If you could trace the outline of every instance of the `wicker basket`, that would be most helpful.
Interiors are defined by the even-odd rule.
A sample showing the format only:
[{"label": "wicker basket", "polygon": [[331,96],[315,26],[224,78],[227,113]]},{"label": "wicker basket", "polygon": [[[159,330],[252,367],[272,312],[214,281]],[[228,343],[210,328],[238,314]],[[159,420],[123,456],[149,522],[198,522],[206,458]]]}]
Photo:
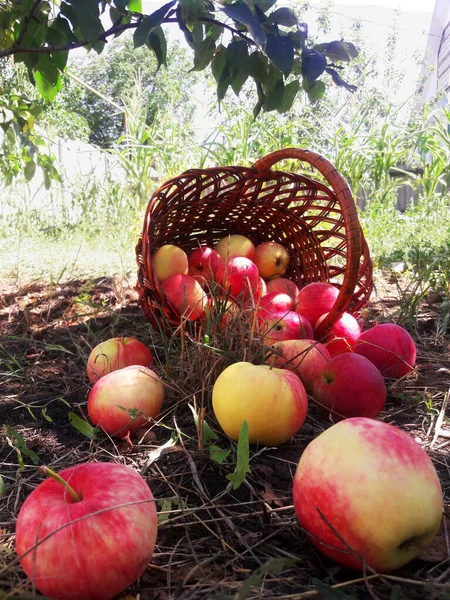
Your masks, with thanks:
[{"label": "wicker basket", "polygon": [[[332,310],[322,323],[321,330],[326,333],[346,310],[354,314],[367,303],[372,289],[372,265],[367,244],[361,230],[353,197],[346,183],[331,163],[316,153],[304,149],[288,148],[271,153],[259,160],[251,167],[231,166],[189,170],[163,184],[153,195],[147,207],[142,234],[137,245],[138,279],[137,287],[140,304],[147,319],[154,325],[159,321],[159,326],[179,325],[180,317],[164,300],[152,272],[152,256],[159,247],[168,243],[177,245],[189,252],[201,244],[212,246],[221,238],[229,234],[243,234],[256,244],[269,240],[281,243],[290,253],[290,265],[285,277],[292,279],[300,287],[312,282],[321,281],[333,283],[339,288],[339,294]],[[328,185],[299,173],[271,170],[274,164],[283,159],[296,159],[319,171]]]}]

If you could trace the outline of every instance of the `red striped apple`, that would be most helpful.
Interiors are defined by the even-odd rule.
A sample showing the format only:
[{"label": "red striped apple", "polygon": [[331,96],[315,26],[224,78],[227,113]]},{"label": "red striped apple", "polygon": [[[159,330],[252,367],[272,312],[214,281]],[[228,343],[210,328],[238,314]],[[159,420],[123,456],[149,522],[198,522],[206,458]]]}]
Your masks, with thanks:
[{"label": "red striped apple", "polygon": [[135,365],[113,372],[99,379],[91,390],[88,399],[88,414],[94,425],[99,427],[112,436],[123,438],[133,434],[141,428],[150,425],[160,412],[164,398],[164,387],[156,373],[150,369]]},{"label": "red striped apple", "polygon": [[218,267],[216,274],[216,280],[218,284],[222,286],[225,292],[229,292],[232,298],[244,300],[255,294],[260,286],[260,278],[257,267],[252,261],[244,257],[234,257],[223,263]]},{"label": "red striped apple", "polygon": [[131,468],[120,464],[92,462],[71,467],[55,474],[44,466],[43,471],[53,476],[38,485],[26,499],[20,510],[16,527],[16,548],[22,567],[37,589],[46,597],[56,600],[110,600],[138,579],[145,570],[152,556],[157,534],[157,513],[152,493],[145,480]]},{"label": "red striped apple", "polygon": [[[361,328],[354,316],[349,313],[344,312],[340,319],[336,322],[325,339],[321,340],[326,346],[331,355],[334,356],[343,352],[351,352],[357,340],[361,334]],[[319,339],[316,333],[321,323],[329,313],[326,313],[319,318],[315,327],[315,335],[316,339]]]},{"label": "red striped apple", "polygon": [[282,311],[286,312],[294,309],[294,303],[293,299],[289,295],[285,293],[273,292],[269,292],[261,298],[259,305],[259,309],[262,313],[266,312],[270,314]]},{"label": "red striped apple", "polygon": [[214,250],[206,246],[202,246],[193,250],[188,256],[189,269],[188,274],[198,281],[201,284],[211,280],[215,277],[215,273],[222,260],[218,253]]},{"label": "red striped apple", "polygon": [[258,322],[260,331],[266,344],[272,344],[279,341],[294,339],[311,339],[313,336],[313,331],[309,321],[295,311],[276,311],[272,313],[265,310],[258,312]]},{"label": "red striped apple", "polygon": [[170,277],[161,284],[161,290],[167,301],[179,314],[189,321],[193,321],[199,318],[204,312],[207,300],[207,295],[198,282],[192,277],[188,275],[177,274]]},{"label": "red striped apple", "polygon": [[269,357],[268,362],[279,368],[285,368],[296,373],[303,383],[307,393],[312,394],[314,383],[318,376],[323,370],[331,359],[329,352],[323,344],[310,339],[304,339],[300,340],[288,340],[277,342],[272,346],[282,352],[282,356],[273,355]]},{"label": "red striped apple", "polygon": [[387,394],[386,386],[383,378],[377,368],[366,358],[353,353],[344,353],[331,358],[314,383],[313,392],[314,399],[320,404],[323,411],[334,420],[351,417],[367,417],[374,418],[380,413],[384,406]]},{"label": "red striped apple", "polygon": [[255,250],[254,261],[262,277],[266,279],[271,279],[283,276],[289,266],[289,254],[285,247],[278,243],[271,241],[267,241],[256,246]]},{"label": "red striped apple", "polygon": [[410,561],[433,542],[440,525],[442,514],[442,491],[436,471],[425,450],[405,432],[393,426],[377,420],[364,418],[351,418],[333,425],[313,440],[303,452],[294,477],[293,494],[294,505],[300,525],[306,532],[312,543],[324,554],[346,567],[362,570],[364,562],[377,572],[387,572],[398,568]]},{"label": "red striped apple", "polygon": [[318,320],[324,313],[330,312],[334,305],[339,292],[337,288],[330,284],[322,282],[314,282],[303,287],[299,292],[296,310],[310,321],[313,328],[315,327]]},{"label": "red striped apple", "polygon": [[151,352],[143,343],[132,337],[117,337],[106,340],[94,347],[89,356],[87,363],[87,371],[90,382],[94,383],[101,377],[113,371],[132,365],[141,365],[149,368],[153,363],[153,357]]},{"label": "red striped apple", "polygon": [[189,266],[188,263],[188,258],[184,250],[175,245],[168,244],[160,247],[155,253],[152,259],[152,267],[154,275],[160,283],[164,281],[171,276],[178,274],[182,274],[187,275]]},{"label": "red striped apple", "polygon": [[256,365],[246,362],[238,362],[227,367],[218,377],[213,387],[212,398],[213,409],[219,425],[230,438],[237,441],[244,419],[248,425],[250,443],[271,446],[280,444],[290,439],[301,427],[306,417],[308,401],[303,385],[297,375],[289,371],[270,367],[266,365]]},{"label": "red striped apple", "polygon": [[225,262],[226,261],[234,257],[244,257],[253,261],[255,254],[255,248],[251,240],[245,236],[238,234],[234,234],[221,238],[214,247],[215,250]]},{"label": "red striped apple", "polygon": [[395,324],[386,323],[375,326],[363,332],[360,336],[354,347],[354,352],[366,357],[378,368],[383,376],[398,379],[406,375],[412,371],[414,367],[416,359],[416,346],[411,336],[405,329],[400,326]]},{"label": "red striped apple", "polygon": [[270,280],[267,284],[267,293],[273,292],[286,293],[292,298],[294,302],[294,306],[296,306],[298,302],[299,289],[295,283],[289,279],[280,277],[275,279]]}]

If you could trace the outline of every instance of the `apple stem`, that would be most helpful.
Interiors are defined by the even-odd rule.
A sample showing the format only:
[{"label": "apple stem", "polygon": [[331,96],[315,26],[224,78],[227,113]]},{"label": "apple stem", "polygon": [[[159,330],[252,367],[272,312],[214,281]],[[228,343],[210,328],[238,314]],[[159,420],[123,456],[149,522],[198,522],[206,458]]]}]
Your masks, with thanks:
[{"label": "apple stem", "polygon": [[81,498],[77,492],[72,488],[66,480],[64,480],[61,476],[51,469],[46,466],[41,466],[39,469],[41,473],[49,477],[51,477],[63,486],[74,502],[80,502]]}]

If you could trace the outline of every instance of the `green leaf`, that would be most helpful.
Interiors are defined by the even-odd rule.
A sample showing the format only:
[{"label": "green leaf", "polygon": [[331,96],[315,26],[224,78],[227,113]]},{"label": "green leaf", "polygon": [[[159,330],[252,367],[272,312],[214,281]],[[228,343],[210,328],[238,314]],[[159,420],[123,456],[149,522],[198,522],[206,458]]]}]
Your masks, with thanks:
[{"label": "green leaf", "polygon": [[242,87],[248,78],[249,75],[248,70],[248,65],[244,65],[243,69],[234,72],[233,77],[231,83],[232,88],[235,94],[238,96]]},{"label": "green leaf", "polygon": [[224,450],[218,446],[213,444],[208,447],[209,457],[215,462],[219,464],[223,464],[227,459],[230,453],[231,453],[231,449]]},{"label": "green leaf", "polygon": [[253,0],[253,3],[255,7],[257,7],[264,13],[271,8],[276,4],[277,0]]},{"label": "green leaf", "polygon": [[[59,27],[57,19],[50,26],[47,30],[45,38],[46,42],[50,45],[61,45],[66,43],[67,39],[66,33]],[[59,15],[57,16],[61,19]],[[64,20],[66,24],[68,23]]]},{"label": "green leaf", "polygon": [[0,476],[0,497],[4,496],[6,491],[6,487],[3,479],[1,475]]},{"label": "green leaf", "polygon": [[273,23],[284,26],[289,27],[297,25],[298,21],[297,18],[292,10],[288,8],[280,8],[272,12],[268,17],[268,22]]},{"label": "green leaf", "polygon": [[331,60],[335,62],[349,62],[358,55],[358,51],[353,44],[342,41],[335,40],[331,42],[319,44],[314,47],[315,50],[324,54]]},{"label": "green leaf", "polygon": [[41,411],[43,416],[47,422],[52,423],[53,423],[53,421],[51,417],[47,414],[47,409],[45,406]]},{"label": "green leaf", "polygon": [[235,2],[237,3],[221,6],[220,8],[226,15],[236,21],[246,26],[254,41],[260,48],[264,48],[266,41],[266,35],[263,28],[250,9],[245,3]]},{"label": "green leaf", "polygon": [[62,87],[62,79],[58,68],[54,63],[50,55],[41,54],[39,58],[34,73],[34,77],[39,91],[42,97],[49,102],[53,101],[59,91]]},{"label": "green leaf", "polygon": [[248,62],[248,67],[249,75],[257,81],[262,83],[266,80],[268,75],[267,70],[267,59],[259,50],[250,54]]},{"label": "green leaf", "polygon": [[323,97],[325,93],[326,89],[324,82],[321,81],[316,79],[307,91],[308,96],[309,100],[313,103],[317,101]]},{"label": "green leaf", "polygon": [[312,581],[314,585],[318,592],[320,592],[321,596],[324,600],[352,600],[354,596],[350,596],[339,590],[333,588],[317,579],[313,578]]},{"label": "green leaf", "polygon": [[100,19],[98,2],[90,0],[72,0],[72,5],[76,15],[77,24],[84,39],[93,44],[104,32],[104,29]]},{"label": "green leaf", "polygon": [[246,67],[249,58],[248,51],[248,47],[247,43],[243,40],[233,40],[228,46],[226,50],[226,61],[229,66],[235,70],[239,70]]},{"label": "green leaf", "polygon": [[167,65],[167,44],[164,32],[162,28],[158,26],[151,31],[146,42],[147,47],[153,51],[157,60],[157,72],[162,65]]},{"label": "green leaf", "polygon": [[211,63],[211,71],[216,82],[219,82],[221,74],[226,63],[226,49],[221,43],[217,48]]},{"label": "green leaf", "polygon": [[265,101],[263,104],[263,109],[268,112],[274,110],[278,109],[282,102],[284,93],[284,83],[281,78],[277,78],[275,81],[273,86],[271,86],[270,91],[265,91]]},{"label": "green leaf", "polygon": [[97,437],[95,436],[101,431],[97,428],[93,427],[86,421],[73,412],[69,412],[69,420],[72,426],[89,439],[93,440]]},{"label": "green leaf", "polygon": [[237,449],[237,460],[234,472],[226,476],[233,485],[233,489],[237,489],[245,480],[247,474],[251,472],[249,464],[249,446],[248,423],[244,420],[240,431]]},{"label": "green leaf", "polygon": [[200,71],[205,69],[213,59],[216,50],[215,41],[213,38],[205,38],[195,50],[194,61],[194,65],[191,71]]},{"label": "green leaf", "polygon": [[32,160],[31,160],[25,164],[24,171],[24,176],[26,181],[30,181],[34,176],[36,169],[36,163]]},{"label": "green leaf", "polygon": [[292,42],[289,37],[282,35],[269,34],[267,37],[267,41],[265,49],[266,54],[274,65],[287,77],[290,73],[292,69],[294,58],[294,50]]},{"label": "green leaf", "polygon": [[128,3],[128,0],[113,0],[115,5],[119,11],[125,11],[127,7]]},{"label": "green leaf", "polygon": [[69,54],[69,51],[63,51],[59,52],[55,52],[51,54],[50,55],[52,60],[57,67],[60,71],[64,71],[64,70],[66,66]]},{"label": "green leaf", "polygon": [[181,17],[183,22],[191,32],[199,18],[204,12],[204,0],[179,0],[179,4],[181,13]]},{"label": "green leaf", "polygon": [[300,88],[300,84],[299,80],[295,80],[284,86],[283,96],[281,101],[277,107],[277,111],[282,114],[288,112],[292,107],[295,99],[298,93]]},{"label": "green leaf", "polygon": [[349,91],[354,92],[357,90],[357,87],[351,84],[349,84],[343,80],[337,71],[329,67],[328,67],[324,70],[329,74],[330,74],[335,85],[343,87]]},{"label": "green leaf", "polygon": [[142,13],[142,0],[129,0],[128,3],[128,10],[132,12]]},{"label": "green leaf", "polygon": [[30,458],[35,465],[39,463],[39,459],[35,452],[29,449],[28,448],[24,439],[19,432],[9,425],[7,428],[7,436],[11,438],[12,444],[17,453],[18,461],[21,468],[23,468],[24,464],[22,454]]},{"label": "green leaf", "polygon": [[315,50],[309,50],[304,52],[302,58],[302,74],[306,79],[310,86],[323,73],[327,65],[327,62],[325,56]]},{"label": "green leaf", "polygon": [[136,29],[133,36],[134,42],[134,47],[137,48],[144,45],[151,31],[162,24],[169,10],[176,4],[176,0],[172,0],[167,3],[150,15],[143,19]]}]

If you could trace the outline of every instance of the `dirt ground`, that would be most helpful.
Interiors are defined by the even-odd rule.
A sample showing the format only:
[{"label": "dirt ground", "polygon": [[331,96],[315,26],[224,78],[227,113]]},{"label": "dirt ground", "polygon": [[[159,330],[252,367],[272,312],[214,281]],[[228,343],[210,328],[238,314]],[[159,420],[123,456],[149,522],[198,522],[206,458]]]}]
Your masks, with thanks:
[{"label": "dirt ground", "polygon": [[[410,329],[418,345],[417,370],[400,382],[389,381],[387,405],[380,418],[405,430],[424,446],[435,465],[442,484],[446,509],[440,532],[432,547],[408,565],[387,576],[355,573],[339,567],[315,550],[297,524],[291,494],[293,473],[303,450],[310,441],[328,426],[311,400],[306,424],[288,444],[251,452],[251,474],[237,491],[227,489],[230,465],[215,463],[198,445],[192,414],[188,407],[189,393],[169,392],[162,424],[152,429],[152,434],[134,441],[133,448],[100,434],[94,441],[87,438],[68,420],[71,412],[85,419],[89,382],[84,368],[91,347],[101,340],[120,335],[135,336],[161,354],[157,336],[141,314],[135,290],[114,279],[104,278],[92,280],[70,281],[53,288],[38,282],[19,289],[7,283],[0,284],[0,462],[5,489],[0,503],[0,598],[37,598],[15,558],[14,525],[23,500],[43,479],[37,468],[43,463],[57,470],[86,461],[113,461],[133,467],[145,477],[158,501],[160,517],[157,546],[151,563],[142,578],[127,591],[132,598],[159,600],[189,600],[215,598],[298,600],[305,598],[343,599],[347,598],[404,600],[450,598],[450,423],[444,414],[450,386],[450,332],[439,325],[438,310],[432,301],[423,303],[415,327]],[[399,304],[395,286],[382,276],[377,281],[378,294],[365,312],[367,322],[393,320]],[[230,446],[209,411],[206,418],[219,437],[218,444],[225,449]],[[161,450],[173,433],[181,432],[176,443]]]}]

